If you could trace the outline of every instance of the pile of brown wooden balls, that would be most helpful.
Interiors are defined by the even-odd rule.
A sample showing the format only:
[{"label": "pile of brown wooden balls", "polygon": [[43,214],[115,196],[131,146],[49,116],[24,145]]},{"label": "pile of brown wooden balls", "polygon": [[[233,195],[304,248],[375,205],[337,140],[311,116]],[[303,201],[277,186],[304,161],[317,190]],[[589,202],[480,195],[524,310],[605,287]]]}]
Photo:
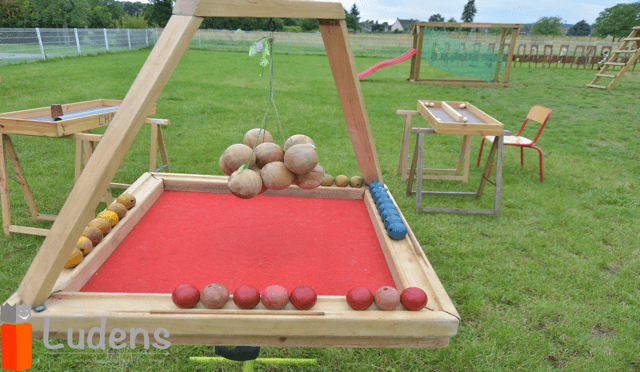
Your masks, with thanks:
[{"label": "pile of brown wooden balls", "polygon": [[[243,144],[233,144],[226,149],[220,158],[219,165],[223,172],[229,176],[228,187],[232,194],[243,199],[252,198],[269,190],[282,190],[293,184],[308,190],[316,188],[322,184],[325,174],[324,169],[319,165],[315,144],[312,139],[305,135],[299,134],[289,137],[285,142],[283,148],[273,142],[273,137],[269,132],[263,129],[255,128],[247,132],[243,139]],[[239,170],[241,166],[246,164],[250,167]]]}]

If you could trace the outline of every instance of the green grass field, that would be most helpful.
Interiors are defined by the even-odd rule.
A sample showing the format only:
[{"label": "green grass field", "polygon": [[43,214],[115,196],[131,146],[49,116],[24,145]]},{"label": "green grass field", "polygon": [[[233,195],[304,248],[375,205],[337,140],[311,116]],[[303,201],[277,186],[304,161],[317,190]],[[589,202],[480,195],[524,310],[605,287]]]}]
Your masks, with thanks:
[{"label": "green grass field", "polygon": [[[640,243],[640,134],[639,119],[640,72],[627,73],[611,92],[585,87],[593,79],[595,70],[513,68],[509,88],[442,87],[407,83],[409,62],[381,69],[361,83],[383,176],[461,316],[461,328],[448,347],[440,349],[407,349],[263,348],[262,357],[315,357],[320,363],[315,367],[259,367],[263,371],[538,371],[561,369],[569,371],[640,371]],[[525,167],[521,167],[517,148],[505,148],[501,216],[416,214],[415,199],[403,195],[406,187],[397,171],[403,122],[396,109],[416,109],[417,99],[469,101],[506,125],[515,134],[531,106],[539,103],[554,111],[538,143],[544,152],[545,183],[539,181],[537,152],[525,151]],[[245,131],[260,125],[268,100],[269,76],[260,78],[259,58],[245,54],[187,50],[157,103],[158,117],[172,120],[164,131],[172,172],[222,175],[217,159],[229,144],[240,142]],[[0,112],[103,98],[122,100],[148,55],[147,50],[1,67]],[[275,55],[275,98],[279,111],[290,132],[309,134],[316,142],[321,163],[329,174],[357,175],[358,169],[326,56]],[[130,354],[131,350],[81,353],[54,354],[34,339],[33,371],[95,370],[100,371],[241,371],[241,366],[216,367],[189,363],[188,356],[212,356],[213,347],[172,346],[166,355]],[[74,140],[12,136],[40,213],[58,213],[71,189],[73,180]],[[0,302],[5,300],[16,290],[44,238],[15,234],[8,238],[0,235]],[[132,183],[148,168],[149,126],[144,126],[113,181]],[[424,159],[436,168],[455,164],[460,138],[456,136],[429,137]],[[493,187],[488,184],[482,199],[423,198],[424,207],[491,208]],[[32,223],[18,183],[9,181],[14,224],[49,228],[51,222]],[[447,191],[476,191],[482,168],[472,167],[469,184],[450,181],[427,182],[429,189]],[[424,63],[421,79],[444,76]],[[356,58],[359,72],[381,60]],[[473,139],[472,160],[476,159],[481,138]],[[276,134],[273,116],[267,129]],[[414,126],[427,124],[414,118]]]}]

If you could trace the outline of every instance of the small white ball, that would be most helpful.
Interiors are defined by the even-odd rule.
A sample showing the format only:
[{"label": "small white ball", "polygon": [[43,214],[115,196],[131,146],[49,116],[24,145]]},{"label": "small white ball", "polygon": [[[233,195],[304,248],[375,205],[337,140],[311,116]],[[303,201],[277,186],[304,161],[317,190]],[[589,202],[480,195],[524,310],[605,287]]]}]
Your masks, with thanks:
[{"label": "small white ball", "polygon": [[463,117],[462,120],[462,121],[466,123],[468,120],[468,118],[467,117]]},{"label": "small white ball", "polygon": [[459,108],[463,109],[466,108],[466,104],[462,103],[464,104],[460,104],[459,107]]}]

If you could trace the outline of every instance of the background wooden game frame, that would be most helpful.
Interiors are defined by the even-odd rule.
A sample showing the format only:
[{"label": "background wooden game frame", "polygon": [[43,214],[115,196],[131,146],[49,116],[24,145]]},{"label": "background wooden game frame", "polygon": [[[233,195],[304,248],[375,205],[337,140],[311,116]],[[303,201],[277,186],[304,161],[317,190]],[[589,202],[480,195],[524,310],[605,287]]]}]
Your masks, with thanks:
[{"label": "background wooden game frame", "polygon": [[[418,83],[440,85],[474,86],[483,87],[498,86],[507,87],[511,84],[508,83],[514,51],[516,41],[519,33],[519,29],[524,26],[520,24],[482,23],[431,22],[413,22],[413,48],[417,49],[417,53],[412,57],[410,75],[408,80],[413,83]],[[509,30],[513,31],[509,45],[508,54],[503,81],[489,82],[483,80],[455,79],[419,79],[425,27],[485,28],[501,28],[500,44],[499,48],[504,48]],[[501,68],[498,63],[497,69]]]},{"label": "background wooden game frame", "polygon": [[225,308],[217,310],[206,309],[200,304],[194,309],[181,310],[174,305],[169,294],[88,293],[79,291],[88,281],[161,195],[165,191],[180,191],[228,193],[227,176],[214,176],[156,173],[145,173],[126,191],[136,196],[138,203],[89,255],[76,268],[63,271],[52,289],[52,296],[46,301],[47,311],[33,314],[31,321],[35,334],[43,333],[45,316],[51,320],[50,338],[67,338],[67,328],[89,329],[97,325],[98,317],[107,317],[107,332],[115,328],[126,330],[137,328],[152,330],[161,327],[168,329],[171,335],[167,340],[176,344],[283,346],[348,347],[445,347],[458,332],[459,315],[410,228],[408,237],[398,241],[389,239],[370,192],[365,188],[320,187],[310,191],[293,186],[281,191],[268,191],[265,195],[293,196],[315,198],[359,199],[364,201],[395,284],[398,290],[414,286],[424,289],[429,299],[426,310],[408,311],[400,307],[394,311],[382,311],[373,306],[368,311],[355,311],[348,306],[344,296],[319,296],[318,303],[309,311],[295,310],[290,304],[283,310],[275,311],[267,310],[261,303],[255,310],[239,310],[231,300]]}]

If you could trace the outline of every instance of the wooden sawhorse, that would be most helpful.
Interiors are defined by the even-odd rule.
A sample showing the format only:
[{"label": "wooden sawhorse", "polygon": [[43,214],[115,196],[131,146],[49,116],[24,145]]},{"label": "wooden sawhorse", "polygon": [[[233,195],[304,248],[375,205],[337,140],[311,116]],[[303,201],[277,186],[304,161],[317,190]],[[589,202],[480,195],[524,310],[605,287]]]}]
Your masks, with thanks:
[{"label": "wooden sawhorse", "polygon": [[[470,135],[463,135],[462,143],[456,169],[422,169],[422,179],[447,180],[458,180],[467,183],[468,181],[472,136]],[[402,177],[402,181],[406,181],[409,177],[408,159],[411,130],[411,117],[415,115],[420,115],[420,112],[416,110],[397,110],[397,115],[405,115],[405,119],[398,170]]]},{"label": "wooden sawhorse", "polygon": [[[28,207],[34,222],[45,221],[54,221],[57,215],[43,214],[38,211],[16,151],[9,134],[2,133],[0,143],[0,201],[2,209],[2,221],[4,235],[9,236],[11,232],[44,236],[48,235],[49,229],[21,226],[11,224],[11,212],[9,194],[7,155],[13,166],[17,181],[20,185]],[[168,157],[161,128],[161,125],[169,125],[169,120],[147,118],[145,122],[151,125],[150,162],[149,171],[157,171],[157,153],[160,152],[163,168],[168,172],[170,171]],[[95,148],[95,143],[102,138],[102,134],[93,134],[87,131],[56,138],[76,139],[75,174],[75,181],[80,176],[83,166],[91,156]],[[107,205],[114,201],[108,189],[102,199]],[[121,188],[126,188],[131,185],[120,183],[110,183],[110,187]]]},{"label": "wooden sawhorse", "polygon": [[[407,196],[416,195],[416,209],[417,213],[424,212],[464,213],[471,214],[493,214],[495,217],[499,215],[500,206],[502,171],[502,161],[504,136],[510,135],[510,132],[505,130],[502,136],[497,136],[491,148],[477,193],[469,192],[455,192],[423,191],[423,183],[421,177],[417,177],[416,186],[416,192],[412,191],[413,180],[416,174],[420,174],[423,170],[424,138],[424,134],[436,134],[432,128],[412,128],[411,132],[417,134],[416,144],[412,161],[406,193]],[[495,185],[494,202],[494,209],[472,209],[450,208],[434,208],[422,207],[422,195],[447,196],[465,196],[478,198],[482,195],[486,181]],[[489,180],[493,164],[497,157],[496,174],[496,178],[495,183]]]}]

